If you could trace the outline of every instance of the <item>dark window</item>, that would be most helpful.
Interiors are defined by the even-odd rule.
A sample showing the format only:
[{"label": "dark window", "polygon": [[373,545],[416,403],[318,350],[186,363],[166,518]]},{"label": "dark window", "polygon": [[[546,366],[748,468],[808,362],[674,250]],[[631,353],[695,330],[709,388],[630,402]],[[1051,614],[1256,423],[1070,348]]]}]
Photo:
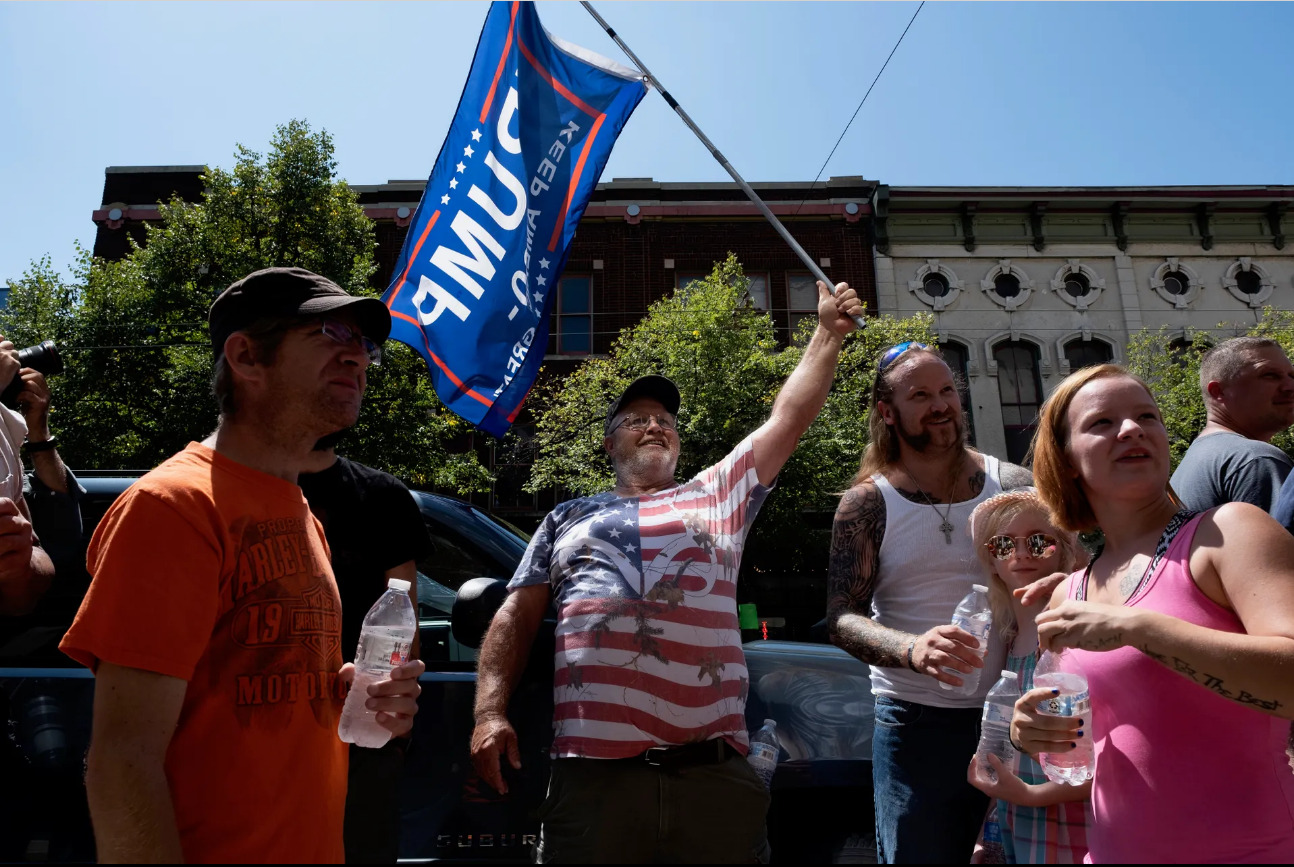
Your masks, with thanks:
[{"label": "dark window", "polygon": [[1113,351],[1111,346],[1104,341],[1075,339],[1065,344],[1064,349],[1065,355],[1070,364],[1071,371],[1076,371],[1086,367],[1109,363],[1113,358]]},{"label": "dark window", "polygon": [[998,365],[998,379],[1008,457],[1011,462],[1022,463],[1026,455],[1037,420],[1038,411],[1042,401],[1042,387],[1039,368],[1039,354],[1035,345],[1022,341],[1007,341],[997,345],[994,350],[994,357]]},{"label": "dark window", "polygon": [[1006,298],[1014,298],[1019,294],[1021,287],[1019,278],[1013,274],[1009,273],[1004,273],[997,276],[994,281],[994,291],[999,297]]},{"label": "dark window", "polygon": [[6,309],[10,290],[8,286],[2,286],[0,289],[0,309]]},{"label": "dark window", "polygon": [[949,284],[946,278],[942,274],[936,273],[931,273],[924,278],[923,285],[923,291],[931,298],[938,298],[943,297],[949,292]]},{"label": "dark window", "polygon": [[969,390],[969,379],[968,375],[969,361],[969,349],[960,343],[950,341],[939,344],[940,351],[948,365],[959,378],[960,393],[965,427],[968,440],[973,446],[975,442],[973,411]]},{"label": "dark window", "polygon": [[548,354],[571,355],[589,354],[592,350],[591,278],[587,276],[565,276],[559,280],[557,288],[558,296],[553,305]]},{"label": "dark window", "polygon": [[1081,273],[1074,272],[1067,275],[1064,280],[1063,289],[1072,299],[1079,299],[1084,297],[1090,292],[1090,284],[1087,277]]},{"label": "dark window", "polygon": [[534,458],[534,447],[536,430],[534,425],[514,425],[512,430],[516,437],[515,441],[492,445],[492,456],[493,468],[496,478],[491,490],[490,512],[513,512],[518,511],[533,512],[538,510],[538,495],[523,490],[523,485],[528,482]]},{"label": "dark window", "polygon": [[1249,295],[1253,295],[1258,294],[1261,290],[1261,278],[1254,270],[1239,270],[1236,275],[1237,288],[1243,293]]},{"label": "dark window", "polygon": [[1186,295],[1190,288],[1190,280],[1183,272],[1174,270],[1169,272],[1164,276],[1163,281],[1165,290],[1170,294],[1176,296]]},{"label": "dark window", "polygon": [[818,294],[815,278],[807,272],[792,272],[787,274],[789,319],[792,334],[802,320],[817,316]]}]

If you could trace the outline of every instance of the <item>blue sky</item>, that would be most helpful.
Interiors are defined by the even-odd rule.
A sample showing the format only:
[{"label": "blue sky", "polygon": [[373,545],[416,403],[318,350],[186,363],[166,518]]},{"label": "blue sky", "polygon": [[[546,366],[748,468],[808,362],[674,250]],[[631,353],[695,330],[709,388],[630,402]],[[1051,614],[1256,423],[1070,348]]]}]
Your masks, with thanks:
[{"label": "blue sky", "polygon": [[[333,133],[341,176],[358,185],[427,176],[455,108],[487,6],[475,0],[449,3],[319,2],[263,3],[0,3],[0,176],[6,196],[0,211],[0,281],[18,276],[30,261],[48,253],[60,268],[72,261],[74,242],[93,243],[91,212],[99,203],[106,165],[231,164],[236,143],[264,151],[276,124],[300,117]],[[956,3],[928,2],[823,175],[860,174],[895,185],[1294,184],[1294,115],[1287,102],[1294,77],[1294,3]],[[917,3],[602,2],[597,8],[749,180],[812,180],[915,8]],[[603,175],[675,181],[726,180],[726,175],[656,94],[649,94],[627,126]],[[539,2],[539,13],[549,31],[610,57],[628,61],[576,3]]]}]

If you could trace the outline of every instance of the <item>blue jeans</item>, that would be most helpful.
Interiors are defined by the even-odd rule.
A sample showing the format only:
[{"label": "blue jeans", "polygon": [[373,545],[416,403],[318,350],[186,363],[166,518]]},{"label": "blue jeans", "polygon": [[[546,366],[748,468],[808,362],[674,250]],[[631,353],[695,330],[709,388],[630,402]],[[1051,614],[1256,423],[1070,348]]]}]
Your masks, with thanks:
[{"label": "blue jeans", "polygon": [[988,807],[988,798],[966,782],[966,770],[978,744],[981,710],[936,708],[885,696],[875,697],[875,727],[873,739],[873,771],[878,859],[882,863],[968,863]]}]

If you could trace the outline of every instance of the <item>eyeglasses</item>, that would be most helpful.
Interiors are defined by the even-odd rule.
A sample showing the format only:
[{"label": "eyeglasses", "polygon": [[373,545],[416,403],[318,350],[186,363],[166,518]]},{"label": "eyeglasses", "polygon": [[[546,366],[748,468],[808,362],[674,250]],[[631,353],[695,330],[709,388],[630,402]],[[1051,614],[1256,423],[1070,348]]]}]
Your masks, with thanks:
[{"label": "eyeglasses", "polygon": [[905,341],[891,347],[882,354],[877,365],[877,374],[881,373],[897,359],[901,355],[905,352],[911,349],[924,350],[928,351],[933,350],[931,346],[915,341]]},{"label": "eyeglasses", "polygon": [[674,431],[676,426],[676,420],[668,414],[635,414],[625,415],[607,434],[613,433],[618,429],[622,427],[631,431],[640,432],[647,430],[653,419],[662,430]]},{"label": "eyeglasses", "polygon": [[357,330],[337,320],[325,319],[320,326],[323,334],[338,344],[349,346],[353,344],[357,339],[367,355],[372,366],[380,366],[382,355],[381,348],[373,341]]},{"label": "eyeglasses", "polygon": [[1005,535],[995,535],[985,542],[984,546],[992,556],[999,560],[1007,560],[1014,554],[1017,549],[1016,541],[1021,540],[1025,543],[1027,555],[1034,559],[1043,559],[1055,554],[1057,547],[1057,540],[1053,536],[1042,533],[1037,533],[1024,537],[1013,537]]}]

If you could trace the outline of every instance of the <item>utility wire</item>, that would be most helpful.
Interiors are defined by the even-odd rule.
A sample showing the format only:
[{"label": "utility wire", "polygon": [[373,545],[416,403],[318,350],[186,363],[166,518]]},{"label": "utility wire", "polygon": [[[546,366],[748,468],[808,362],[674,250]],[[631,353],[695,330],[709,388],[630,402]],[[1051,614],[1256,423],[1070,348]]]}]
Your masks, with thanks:
[{"label": "utility wire", "polygon": [[[839,137],[810,186],[810,192],[819,180],[827,165],[839,146],[864,104],[894,55],[924,5],[925,0],[921,0],[914,14],[867,90],[864,96]],[[796,215],[807,201],[807,195],[797,208]]]}]

